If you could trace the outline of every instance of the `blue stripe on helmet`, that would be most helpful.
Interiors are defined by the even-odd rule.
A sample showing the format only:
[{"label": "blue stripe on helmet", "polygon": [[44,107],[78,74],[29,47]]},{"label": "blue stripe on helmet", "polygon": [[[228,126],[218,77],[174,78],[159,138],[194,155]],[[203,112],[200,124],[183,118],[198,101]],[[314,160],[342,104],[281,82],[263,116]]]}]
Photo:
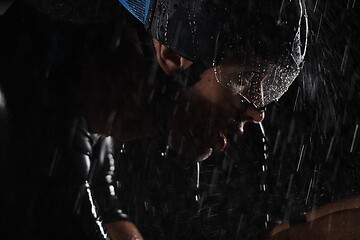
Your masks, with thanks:
[{"label": "blue stripe on helmet", "polygon": [[151,0],[119,0],[120,3],[135,17],[144,24],[146,23],[146,20],[149,12]]}]

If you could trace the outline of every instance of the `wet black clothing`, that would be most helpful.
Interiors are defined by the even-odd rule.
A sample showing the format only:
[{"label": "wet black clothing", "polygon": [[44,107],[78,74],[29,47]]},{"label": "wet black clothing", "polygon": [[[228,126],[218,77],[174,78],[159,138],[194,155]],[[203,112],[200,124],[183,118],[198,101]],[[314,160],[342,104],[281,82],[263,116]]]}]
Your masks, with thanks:
[{"label": "wet black clothing", "polygon": [[[358,34],[355,30],[359,25],[359,4],[350,2],[310,1],[308,11],[312,32],[303,75],[278,102],[269,107],[264,124],[268,136],[270,157],[266,179],[268,192],[261,192],[263,146],[256,125],[246,125],[245,135],[231,139],[225,153],[217,153],[201,165],[200,202],[194,203],[193,165],[173,153],[162,159],[166,145],[158,146],[150,139],[125,146],[124,161],[120,161],[120,184],[116,184],[120,193],[121,209],[130,215],[146,239],[247,239],[265,228],[265,223],[273,224],[290,219],[293,214],[311,210],[327,203],[360,193],[360,151],[358,110],[360,101],[359,88],[359,48]],[[83,31],[18,6],[0,18],[0,109],[1,211],[0,238],[9,239],[32,238],[40,233],[44,239],[79,239],[88,237],[80,219],[74,215],[74,200],[82,187],[81,195],[89,196],[85,182],[78,181],[76,187],[69,181],[60,180],[60,176],[70,179],[71,173],[65,163],[71,151],[68,145],[73,128],[79,120],[76,90],[82,62],[80,57]],[[85,140],[94,152],[90,154],[85,146],[75,147],[84,157],[96,155],[107,140],[88,135],[85,130]],[[106,178],[100,177],[105,187],[100,189],[111,192]],[[111,169],[105,164],[100,176]],[[102,202],[93,188],[97,205]],[[96,225],[91,212],[87,211],[88,218]],[[98,207],[104,221],[106,214]],[[83,171],[83,179],[87,180],[87,171]],[[60,161],[65,165],[51,167]],[[6,99],[6,112],[2,106]],[[94,184],[94,179],[90,186],[102,186]]]},{"label": "wet black clothing", "polygon": [[115,165],[112,146],[112,139],[89,134],[86,120],[81,116],[81,105],[76,94],[81,73],[81,49],[73,50],[81,45],[81,32],[71,38],[66,37],[77,32],[76,28],[45,16],[18,0],[0,19],[1,36],[0,41],[0,101],[1,211],[1,239],[109,239],[102,223],[129,219],[121,210],[117,196]]}]

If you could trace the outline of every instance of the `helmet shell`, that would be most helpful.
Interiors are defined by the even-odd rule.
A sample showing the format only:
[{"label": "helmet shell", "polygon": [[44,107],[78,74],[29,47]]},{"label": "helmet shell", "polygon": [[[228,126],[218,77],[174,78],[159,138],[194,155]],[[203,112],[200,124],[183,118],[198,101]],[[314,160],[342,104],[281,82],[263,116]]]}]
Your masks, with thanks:
[{"label": "helmet shell", "polygon": [[[296,34],[301,26],[308,23],[300,20],[306,15],[305,4],[300,0],[234,0],[230,1],[210,0],[159,0],[151,2],[150,12],[145,23],[146,28],[150,31],[153,37],[182,56],[188,59],[196,62],[200,62],[207,66],[213,65],[215,56],[226,48],[235,46],[246,53],[252,55],[259,55],[265,58],[275,58],[283,53],[284,49],[292,47],[294,41],[300,41],[305,39],[305,37],[295,38]],[[308,34],[303,31],[303,35]]]}]

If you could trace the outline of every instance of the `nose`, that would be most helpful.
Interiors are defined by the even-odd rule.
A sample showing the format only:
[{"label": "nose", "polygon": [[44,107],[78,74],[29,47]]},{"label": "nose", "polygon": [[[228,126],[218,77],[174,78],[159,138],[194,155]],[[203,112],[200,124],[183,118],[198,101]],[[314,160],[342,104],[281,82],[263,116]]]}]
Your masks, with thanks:
[{"label": "nose", "polygon": [[252,106],[248,106],[245,111],[245,115],[247,119],[247,121],[257,123],[259,123],[263,121],[265,116],[265,112],[261,112],[257,110],[253,107]]}]

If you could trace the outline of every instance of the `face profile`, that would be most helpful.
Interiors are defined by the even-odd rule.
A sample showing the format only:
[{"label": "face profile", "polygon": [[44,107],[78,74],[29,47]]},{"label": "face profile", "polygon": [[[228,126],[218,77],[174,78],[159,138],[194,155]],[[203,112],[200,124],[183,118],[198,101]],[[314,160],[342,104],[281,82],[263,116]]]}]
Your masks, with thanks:
[{"label": "face profile", "polygon": [[[172,110],[162,112],[167,120],[169,145],[178,152],[197,161],[202,161],[209,157],[214,149],[225,150],[228,135],[241,135],[244,131],[244,126],[246,122],[260,123],[265,117],[265,112],[257,107],[258,102],[251,102],[258,97],[262,98],[263,89],[261,83],[270,75],[264,74],[273,66],[258,58],[243,56],[235,59],[230,59],[215,67],[208,68],[200,72],[198,76],[192,76],[195,80],[194,84],[181,88]],[[145,76],[141,78],[136,78],[131,85],[129,81],[123,82],[131,77],[127,73],[125,68],[118,68],[117,72],[113,70],[113,75],[123,83],[122,90],[127,87],[128,91],[119,92],[113,91],[115,102],[111,102],[106,106],[110,111],[96,118],[90,116],[90,119],[96,119],[95,123],[91,125],[94,132],[113,136],[124,141],[128,141],[151,134],[154,122],[152,117],[154,105],[149,102],[153,90],[157,87],[144,85],[147,79],[148,74],[145,69],[142,73],[138,71],[139,76]],[[169,77],[180,74],[193,66],[193,62],[183,57],[154,39],[153,43],[159,66]],[[107,75],[107,71],[94,72],[94,68],[89,67],[89,73],[84,76],[88,81],[94,77],[103,82]],[[243,88],[243,92],[236,91],[228,85],[233,80],[238,88]],[[131,48],[126,44],[126,49]],[[172,81],[166,78],[166,82]],[[228,83],[223,82],[229,79]]]},{"label": "face profile", "polygon": [[[181,89],[178,95],[174,108],[169,112],[164,111],[163,114],[167,115],[168,123],[168,133],[169,145],[180,153],[201,162],[209,157],[215,148],[224,150],[227,144],[227,136],[232,135],[243,134],[245,123],[249,122],[260,123],[265,117],[264,107],[281,96],[282,92],[275,89],[272,83],[276,83],[274,76],[279,68],[275,63],[255,56],[243,54],[232,54],[225,58],[216,66],[200,71],[198,76],[190,76],[196,79],[194,83]],[[100,131],[100,133],[107,134],[126,141],[151,134],[153,121],[152,117],[153,105],[148,103],[152,93],[153,86],[144,87],[148,73],[143,71],[140,75],[145,77],[137,80],[132,88],[139,93],[139,97],[134,98],[133,90],[119,94],[123,100],[117,102],[112,112],[103,117],[107,122],[102,125],[111,127]],[[155,39],[153,39],[154,48],[159,66],[168,77],[176,76],[197,64],[178,54]],[[119,67],[121,79],[127,76]],[[286,87],[290,85],[292,81],[288,81]],[[272,95],[270,90],[274,91]]]},{"label": "face profile", "polygon": [[[196,79],[193,85],[184,87],[180,92],[173,113],[169,113],[168,120],[169,142],[170,146],[179,152],[198,161],[201,161],[209,157],[215,148],[224,150],[227,144],[227,135],[243,134],[243,127],[246,122],[261,122],[264,118],[264,112],[254,107],[254,103],[248,101],[254,97],[246,97],[231,89],[218,80],[219,74],[217,70],[222,67],[233,72],[222,73],[224,78],[229,78],[234,73],[242,75],[242,79],[247,81],[253,90],[258,86],[257,92],[261,93],[262,89],[258,79],[249,78],[248,73],[258,72],[263,71],[258,68],[254,68],[253,61],[247,60],[251,58],[243,56],[241,65],[237,62],[233,61],[202,71],[199,76],[190,76]],[[154,44],[158,61],[160,66],[167,75],[174,75],[188,68],[191,68],[194,63],[177,54],[154,39]],[[261,67],[266,68],[272,67],[261,62]],[[259,58],[257,63],[256,66],[260,66]]]},{"label": "face profile", "polygon": [[[306,12],[303,1],[289,2],[285,4],[281,1],[267,2],[260,1],[248,2],[240,2],[196,1],[195,7],[188,6],[186,2],[174,0],[167,2],[156,2],[154,12],[142,21],[146,29],[151,33],[154,40],[158,63],[168,76],[173,76],[193,65],[198,66],[201,70],[196,73],[191,84],[186,86],[179,94],[178,101],[173,113],[169,117],[169,141],[171,146],[180,152],[199,161],[207,158],[214,148],[225,149],[227,142],[226,135],[243,134],[243,127],[246,122],[261,122],[265,115],[264,111],[266,106],[272,102],[277,101],[287,90],[299,73],[306,50],[308,29]],[[131,6],[124,5],[126,9],[132,12]],[[177,7],[171,9],[172,3]],[[217,9],[212,12],[208,9]]]},{"label": "face profile", "polygon": [[[284,12],[284,19],[290,18],[287,25],[277,25],[272,12],[267,11],[265,6],[261,6],[261,18],[250,21],[253,15],[246,16],[224,15],[207,15],[206,8],[202,10],[190,9],[198,14],[197,23],[199,28],[195,34],[184,21],[189,22],[183,16],[187,10],[183,7],[172,9],[160,2],[156,2],[156,7],[153,13],[144,18],[142,22],[152,38],[154,54],[156,58],[152,64],[157,66],[170,78],[183,73],[194,66],[199,66],[198,70],[191,73],[193,82],[184,86],[179,93],[174,108],[168,112],[162,112],[167,116],[169,145],[179,152],[198,161],[206,159],[215,148],[222,150],[227,146],[227,135],[242,134],[245,122],[260,123],[265,117],[264,109],[268,104],[279,99],[287,90],[299,73],[305,50],[300,41],[300,25],[307,24],[303,11],[297,5],[301,6],[302,2],[294,2],[287,7],[297,15],[292,17]],[[127,71],[126,67],[117,67],[119,78],[125,86],[129,84],[128,79],[134,77],[133,71],[141,77],[135,79],[131,91],[125,91],[118,93],[114,107],[106,107],[110,110],[98,121],[106,124],[97,124],[98,129],[93,128],[95,132],[113,136],[125,141],[151,135],[153,122],[152,113],[154,106],[151,102],[153,85],[147,78],[154,75],[149,72],[150,66],[146,66],[140,42],[136,37],[129,41],[128,45],[122,45],[125,53],[131,49],[137,49],[136,62],[132,71]],[[281,34],[275,36],[261,28],[261,36],[245,31],[242,25],[248,23],[257,26],[269,25],[269,29],[276,28]],[[163,15],[158,11],[161,5],[169,14],[169,19],[163,19]],[[229,32],[226,25],[238,24],[233,32]],[[204,28],[206,22],[214,23],[214,29]],[[203,1],[204,7],[209,6],[216,3]],[[229,10],[225,5],[219,3],[219,9],[223,8]],[[241,3],[238,8],[243,11]],[[188,42],[193,37],[194,42]],[[168,29],[164,33],[161,29]],[[126,61],[121,58],[120,63]]]},{"label": "face profile", "polygon": [[[222,150],[226,147],[228,135],[243,134],[243,127],[246,122],[260,123],[264,118],[265,114],[264,112],[267,105],[279,99],[287,90],[299,73],[299,69],[294,63],[291,67],[291,61],[285,61],[280,57],[278,61],[265,60],[260,57],[245,54],[231,53],[225,58],[221,60],[219,64],[202,72],[196,79],[195,84],[185,88],[181,93],[179,99],[179,103],[170,123],[171,129],[170,142],[172,146],[180,152],[192,157],[199,161],[206,159],[211,153],[214,148]],[[287,67],[282,66],[287,63]]]},{"label": "face profile", "polygon": [[246,122],[250,122],[259,123],[264,119],[265,113],[257,110],[247,101],[242,96],[220,84],[216,79],[215,72],[213,68],[205,70],[199,77],[199,80],[193,86],[183,89],[179,96],[179,101],[173,115],[169,118],[170,134],[170,145],[180,152],[193,158],[197,161],[202,161],[211,155],[212,151],[216,148],[224,150],[227,144],[227,135],[241,135],[244,131],[243,127]]},{"label": "face profile", "polygon": [[[67,1],[16,0],[0,19],[3,28],[1,78],[0,121],[3,134],[0,154],[3,161],[4,223],[10,235],[46,238],[79,239],[109,239],[96,234],[108,232],[111,239],[124,238],[143,239],[135,225],[143,232],[145,238],[208,239],[221,237],[229,239],[251,237],[265,228],[289,219],[291,224],[306,224],[304,230],[321,231],[327,227],[312,225],[317,217],[323,219],[330,210],[315,211],[299,221],[296,214],[357,191],[354,163],[347,161],[359,155],[358,119],[353,110],[356,91],[354,80],[359,74],[353,71],[355,50],[349,31],[332,39],[337,30],[350,30],[354,19],[350,13],[357,8],[338,4],[330,5],[299,0],[233,0],[171,0]],[[314,43],[304,73],[285,98],[274,107],[269,105],[283,96],[302,68],[306,46],[306,22],[305,3],[309,4],[311,25],[315,28],[310,40]],[[337,23],[348,17],[349,26]],[[344,11],[327,11],[337,5]],[[338,214],[327,216],[334,223]],[[357,206],[346,200],[346,206]],[[272,116],[264,124],[265,115]],[[104,10],[105,3],[111,11]],[[318,217],[312,213],[321,212]]]}]

